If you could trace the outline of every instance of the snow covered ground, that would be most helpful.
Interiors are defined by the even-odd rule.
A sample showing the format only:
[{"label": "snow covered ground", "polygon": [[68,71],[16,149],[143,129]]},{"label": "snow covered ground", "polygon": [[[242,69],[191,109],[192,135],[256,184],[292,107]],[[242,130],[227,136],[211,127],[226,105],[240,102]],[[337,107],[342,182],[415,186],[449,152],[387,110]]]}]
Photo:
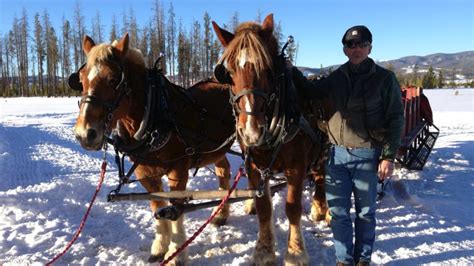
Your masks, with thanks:
[{"label": "snow covered ground", "polygon": [[[0,100],[0,265],[44,264],[62,250],[79,225],[97,184],[102,153],[84,151],[73,137],[72,129],[77,113],[77,98],[15,98]],[[452,89],[425,90],[433,106],[435,124],[442,130],[433,152],[422,173],[399,168],[386,187],[386,195],[378,206],[377,238],[372,261],[377,264],[397,265],[436,264],[473,265],[474,256],[474,89],[460,89],[457,96]],[[77,265],[116,264],[145,265],[153,236],[152,215],[146,202],[107,203],[106,194],[115,187],[117,180],[112,154],[108,157],[109,167],[105,182],[82,234],[70,251],[59,260],[58,265],[71,264]],[[231,209],[232,216],[221,229],[210,225],[189,247],[190,265],[250,265],[257,234],[256,216],[243,215],[242,203],[235,203]],[[335,261],[330,229],[323,223],[314,224],[305,216],[302,222],[311,265],[333,265]],[[273,197],[279,261],[281,265],[286,243],[287,223],[284,208],[285,191],[281,191]],[[215,189],[217,182],[209,169],[200,169],[196,177],[189,180],[190,189]],[[186,223],[189,237],[210,214],[210,209],[188,213]],[[310,191],[305,190],[304,212],[309,213]],[[241,161],[238,157],[230,156],[234,174]],[[126,191],[143,192],[143,187],[133,185]],[[246,184],[244,179],[238,186],[244,188]]]}]

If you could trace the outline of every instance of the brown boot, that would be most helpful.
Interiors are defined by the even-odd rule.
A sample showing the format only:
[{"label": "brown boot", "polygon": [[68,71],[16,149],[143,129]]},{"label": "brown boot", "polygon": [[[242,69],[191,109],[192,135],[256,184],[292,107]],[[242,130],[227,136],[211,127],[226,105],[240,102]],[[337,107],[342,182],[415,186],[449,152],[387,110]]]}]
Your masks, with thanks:
[{"label": "brown boot", "polygon": [[370,262],[366,261],[360,261],[356,263],[356,266],[369,266],[370,264]]}]

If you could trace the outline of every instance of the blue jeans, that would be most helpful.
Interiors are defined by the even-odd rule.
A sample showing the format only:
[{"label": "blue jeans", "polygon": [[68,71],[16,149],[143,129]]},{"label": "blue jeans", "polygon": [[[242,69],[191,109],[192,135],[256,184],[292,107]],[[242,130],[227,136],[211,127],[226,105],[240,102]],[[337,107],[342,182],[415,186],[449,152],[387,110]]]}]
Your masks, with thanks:
[{"label": "blue jeans", "polygon": [[[337,261],[349,264],[359,261],[365,261],[370,262],[375,236],[375,232],[376,222],[375,218],[377,187],[378,179],[377,173],[380,153],[380,149],[360,148],[347,148],[342,146],[332,145],[329,152],[329,156],[326,167],[326,196],[331,216],[332,216],[331,227],[333,234]],[[353,229],[351,217],[350,218],[351,198],[354,193],[356,215],[355,220],[355,242],[353,242]]]}]

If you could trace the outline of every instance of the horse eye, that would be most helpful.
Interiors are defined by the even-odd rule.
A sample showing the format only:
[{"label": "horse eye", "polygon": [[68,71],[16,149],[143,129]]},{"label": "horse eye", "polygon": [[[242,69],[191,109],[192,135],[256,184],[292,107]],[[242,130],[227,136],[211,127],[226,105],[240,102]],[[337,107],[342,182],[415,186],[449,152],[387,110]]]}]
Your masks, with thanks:
[{"label": "horse eye", "polygon": [[114,78],[110,78],[108,81],[109,85],[114,86],[118,84],[118,79]]}]

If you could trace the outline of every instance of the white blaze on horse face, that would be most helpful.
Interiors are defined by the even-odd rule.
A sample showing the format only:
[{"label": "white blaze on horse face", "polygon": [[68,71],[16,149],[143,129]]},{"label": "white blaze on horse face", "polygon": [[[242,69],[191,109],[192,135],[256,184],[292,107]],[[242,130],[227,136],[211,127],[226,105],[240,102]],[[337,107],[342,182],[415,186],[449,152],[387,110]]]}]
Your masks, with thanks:
[{"label": "white blaze on horse face", "polygon": [[[258,125],[255,121],[255,116],[253,115],[247,114],[245,126],[244,131],[244,133],[248,139],[251,143],[256,142],[257,142],[260,136],[259,134],[260,134],[259,130],[254,128],[252,125]],[[251,113],[253,109],[251,105],[250,99],[250,95],[246,95],[242,97],[245,102],[245,111]]]},{"label": "white blaze on horse face", "polygon": [[[91,69],[87,77],[89,81],[89,84],[93,83],[92,82],[99,73],[100,71],[100,67],[95,65],[91,68]],[[84,116],[87,114],[88,108],[91,105],[88,103],[84,103],[84,105],[82,109],[82,115]],[[87,90],[88,97],[89,96],[91,96],[93,92],[93,88],[89,87]]]},{"label": "white blaze on horse face", "polygon": [[238,57],[238,64],[240,68],[244,69],[244,67],[247,62],[249,63],[253,63],[255,62],[251,59],[253,58],[248,57],[247,53],[247,49],[242,49],[239,54]]},{"label": "white blaze on horse face", "polygon": [[90,71],[88,75],[88,78],[89,82],[93,82],[91,81],[98,75],[100,70],[98,66],[93,66]]},{"label": "white blaze on horse face", "polygon": [[252,112],[252,108],[250,104],[250,102],[249,95],[245,95],[243,98],[245,102],[245,110],[247,113],[247,120],[246,119],[245,130],[246,134],[252,132],[252,121],[254,120],[254,116],[249,114],[248,113],[250,113]]}]

